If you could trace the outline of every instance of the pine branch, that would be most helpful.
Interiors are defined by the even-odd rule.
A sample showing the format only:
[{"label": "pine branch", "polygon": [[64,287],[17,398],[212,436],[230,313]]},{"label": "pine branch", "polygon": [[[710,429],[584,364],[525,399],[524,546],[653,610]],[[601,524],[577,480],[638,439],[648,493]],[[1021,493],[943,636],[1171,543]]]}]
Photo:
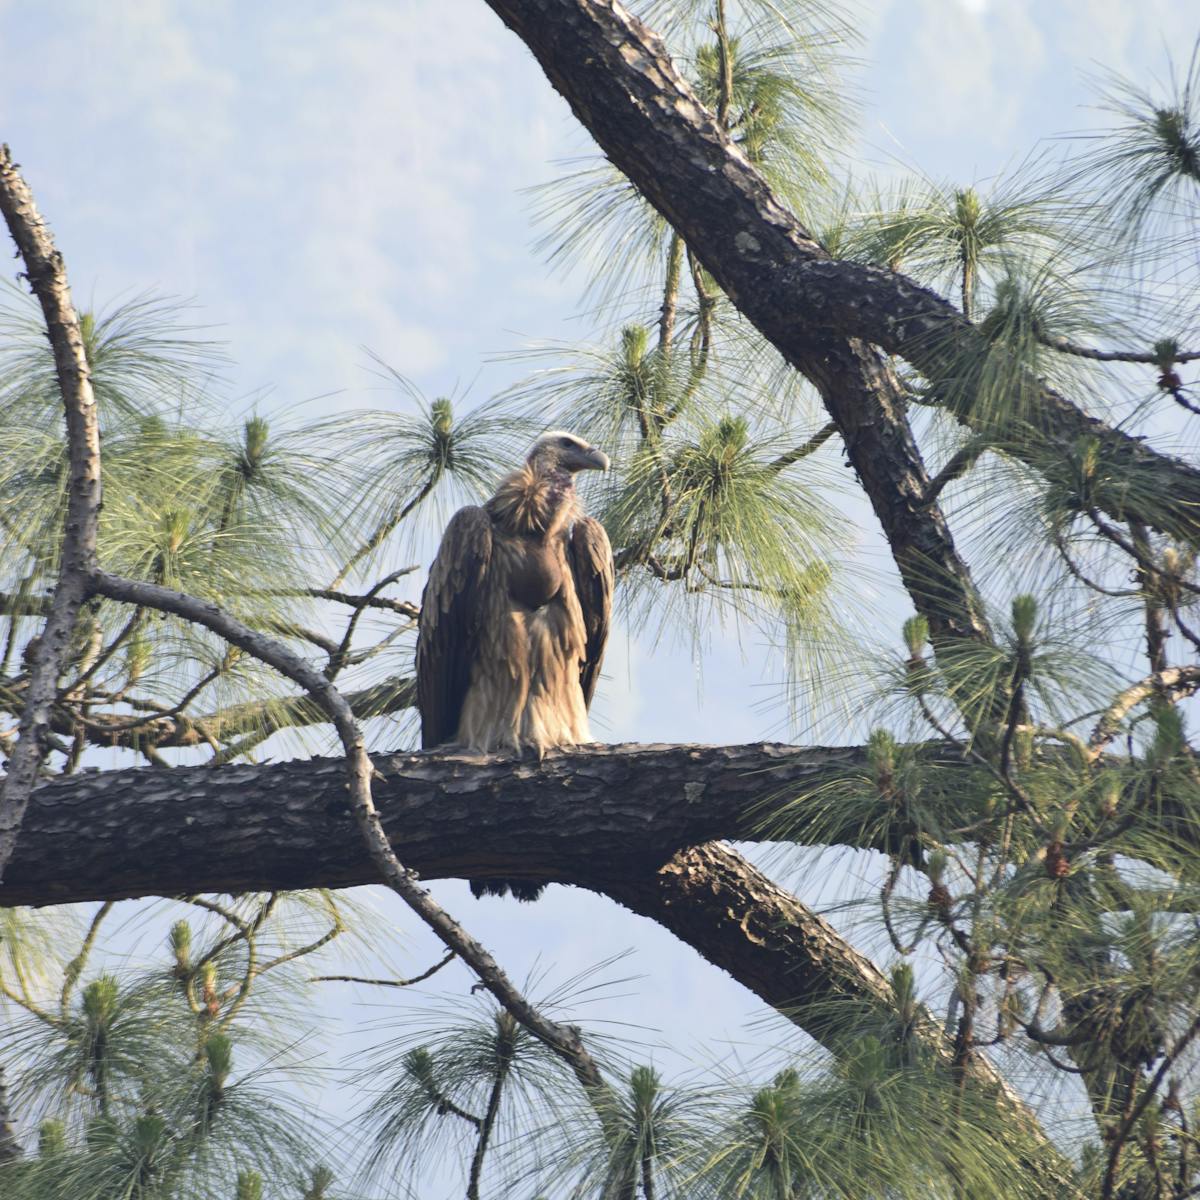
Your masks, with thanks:
[{"label": "pine branch", "polygon": [[[983,334],[946,300],[893,271],[831,258],[814,235],[780,204],[761,176],[684,83],[662,41],[622,7],[597,0],[488,0],[489,5],[532,51],[548,77],[607,155],[680,235],[733,302],[788,361],[812,378],[814,344],[826,337],[865,341],[904,358],[928,379],[960,378],[962,361],[985,357],[989,348]],[[1018,370],[1013,395],[1022,398],[1010,415],[954,409],[954,416],[1039,471],[1075,459],[1082,442],[1097,446],[1101,469],[1124,483],[1102,499],[1108,512],[1123,521],[1131,517],[1189,543],[1200,543],[1200,471],[1093,417],[1044,382]],[[930,400],[944,403],[935,387]]]},{"label": "pine branch", "polygon": [[1105,351],[1084,346],[1073,342],[1064,336],[1054,336],[1037,333],[1037,339],[1042,345],[1068,355],[1094,361],[1138,364],[1161,365],[1165,363],[1186,364],[1200,359],[1200,351],[1192,351],[1172,353],[1164,361],[1164,356],[1157,351],[1143,352],[1123,350]]},{"label": "pine branch", "polygon": [[6,776],[0,786],[0,880],[13,852],[28,801],[46,753],[52,706],[58,680],[67,664],[72,634],[81,607],[88,595],[88,577],[96,562],[98,521],[101,498],[99,434],[95,400],[79,320],[72,303],[65,266],[30,192],[6,146],[0,146],[0,208],[24,263],[26,276],[41,306],[54,358],[66,419],[69,465],[68,505],[58,576],[48,617],[31,655],[29,681],[16,744],[9,757]]},{"label": "pine branch", "polygon": [[348,982],[376,986],[400,988],[412,986],[428,979],[458,957],[452,949],[441,959],[425,971],[409,979],[383,979],[341,975],[314,976],[312,982]]},{"label": "pine branch", "polygon": [[351,706],[327,678],[281,644],[248,627],[210,602],[154,585],[95,570],[90,579],[92,591],[108,598],[173,614],[208,629],[283,674],[305,690],[333,724],[345,752],[344,772],[349,793],[349,806],[375,869],[444,944],[462,958],[496,1000],[536,1037],[567,1062],[591,1099],[601,1121],[607,1120],[607,1087],[577,1028],[552,1021],[535,1008],[514,985],[486,949],[447,913],[418,882],[418,877],[398,860],[385,832],[370,791],[373,768]]}]

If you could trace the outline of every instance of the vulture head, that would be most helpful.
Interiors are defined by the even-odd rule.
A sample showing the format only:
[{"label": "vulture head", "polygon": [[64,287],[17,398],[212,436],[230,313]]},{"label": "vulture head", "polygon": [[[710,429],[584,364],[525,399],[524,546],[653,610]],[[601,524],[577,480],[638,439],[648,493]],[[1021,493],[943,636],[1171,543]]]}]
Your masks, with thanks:
[{"label": "vulture head", "polygon": [[560,471],[575,473],[582,470],[594,470],[607,471],[611,463],[605,453],[574,434],[560,430],[552,430],[541,435],[535,442],[527,458],[528,465],[539,474]]}]

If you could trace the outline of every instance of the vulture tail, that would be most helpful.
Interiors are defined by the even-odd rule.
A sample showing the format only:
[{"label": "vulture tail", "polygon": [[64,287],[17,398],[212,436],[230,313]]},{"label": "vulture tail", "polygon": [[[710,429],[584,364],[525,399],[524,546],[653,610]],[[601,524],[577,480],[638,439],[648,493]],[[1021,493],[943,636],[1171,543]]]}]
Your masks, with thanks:
[{"label": "vulture tail", "polygon": [[509,894],[519,901],[531,902],[537,900],[547,885],[526,880],[482,879],[470,881],[469,885],[473,896],[479,898],[490,895],[502,897]]}]

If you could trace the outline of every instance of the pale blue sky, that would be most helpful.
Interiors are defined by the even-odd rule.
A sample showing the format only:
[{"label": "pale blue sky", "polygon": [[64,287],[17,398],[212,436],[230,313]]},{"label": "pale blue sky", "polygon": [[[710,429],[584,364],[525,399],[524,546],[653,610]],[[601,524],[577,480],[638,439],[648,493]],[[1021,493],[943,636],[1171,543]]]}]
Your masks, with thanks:
[{"label": "pale blue sky", "polygon": [[[231,391],[246,398],[262,392],[267,413],[324,395],[316,409],[390,403],[363,370],[368,346],[432,396],[465,389],[480,400],[513,380],[520,368],[491,358],[537,340],[586,337],[589,325],[576,315],[581,280],[549,273],[533,252],[525,189],[551,177],[553,160],[587,151],[587,142],[524,48],[478,0],[175,2],[168,0],[0,0],[0,137],[11,145],[64,251],[78,300],[85,305],[153,289],[195,298],[232,356]],[[865,162],[890,171],[900,159],[959,184],[983,181],[1033,151],[1038,140],[1094,123],[1080,74],[1101,64],[1140,78],[1165,73],[1166,50],[1184,58],[1200,28],[1191,0],[865,0],[857,17],[866,37],[858,80],[865,106],[860,151]],[[536,907],[469,900],[464,886],[447,884],[436,892],[519,978],[538,956],[564,976],[629,945],[637,951],[620,971],[643,975],[638,997],[612,1004],[610,1015],[658,1027],[682,1054],[764,1038],[746,1024],[764,1011],[755,999],[659,930],[592,896],[556,888]],[[617,640],[599,700],[599,737],[646,741],[750,741],[782,732],[761,680],[772,677],[763,652],[752,637],[720,639],[701,663],[684,652]],[[906,613],[872,528],[861,534],[881,631],[890,637]],[[799,890],[809,902],[825,903],[870,863],[843,858],[827,871],[814,859]],[[412,968],[433,960],[429,939],[414,931]],[[335,1005],[351,1025],[361,1017],[340,992]],[[664,1050],[655,1057],[673,1072],[684,1058]],[[466,977],[445,972],[445,987],[466,989]]]}]

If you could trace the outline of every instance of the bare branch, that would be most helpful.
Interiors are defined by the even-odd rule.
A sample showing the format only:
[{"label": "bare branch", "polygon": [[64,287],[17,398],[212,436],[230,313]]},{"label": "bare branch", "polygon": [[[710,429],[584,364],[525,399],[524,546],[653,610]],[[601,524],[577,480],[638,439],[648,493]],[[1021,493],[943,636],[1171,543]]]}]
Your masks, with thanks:
[{"label": "bare branch", "polygon": [[1097,758],[1119,730],[1121,722],[1132,709],[1152,696],[1169,694],[1178,697],[1194,694],[1200,687],[1200,667],[1185,666],[1152,673],[1123,691],[1104,712],[1094,729],[1089,744],[1092,756]]},{"label": "bare branch", "polygon": [[1154,351],[1144,352],[1121,350],[1105,351],[1081,345],[1065,337],[1039,334],[1036,339],[1047,347],[1068,355],[1093,361],[1159,365],[1166,363],[1186,364],[1200,359],[1200,351],[1171,353],[1168,357]]},{"label": "bare branch", "polygon": [[69,456],[68,507],[58,575],[49,616],[31,655],[29,685],[16,741],[0,791],[0,879],[12,855],[28,801],[46,753],[53,699],[70,651],[70,641],[81,605],[87,597],[89,572],[94,568],[101,492],[99,437],[95,400],[79,321],[71,300],[64,262],[6,145],[0,147],[0,208],[25,265],[25,274],[42,307],[65,411]]},{"label": "bare branch", "polygon": [[152,584],[122,578],[96,570],[91,580],[94,591],[109,598],[174,614],[207,628],[269,665],[306,690],[332,722],[343,745],[350,806],[371,859],[379,873],[448,948],[453,950],[475,971],[484,987],[527,1029],[570,1065],[603,1117],[602,1095],[608,1091],[598,1067],[584,1046],[578,1029],[549,1020],[519,992],[487,950],[447,913],[419,883],[416,875],[399,862],[387,837],[371,794],[372,765],[351,707],[330,681],[289,649],[245,625],[211,603]]},{"label": "bare branch", "polygon": [[455,951],[449,950],[444,957],[422,973],[407,979],[381,979],[342,975],[314,976],[312,982],[348,982],[376,986],[400,988],[412,986],[430,978],[457,957]]}]

